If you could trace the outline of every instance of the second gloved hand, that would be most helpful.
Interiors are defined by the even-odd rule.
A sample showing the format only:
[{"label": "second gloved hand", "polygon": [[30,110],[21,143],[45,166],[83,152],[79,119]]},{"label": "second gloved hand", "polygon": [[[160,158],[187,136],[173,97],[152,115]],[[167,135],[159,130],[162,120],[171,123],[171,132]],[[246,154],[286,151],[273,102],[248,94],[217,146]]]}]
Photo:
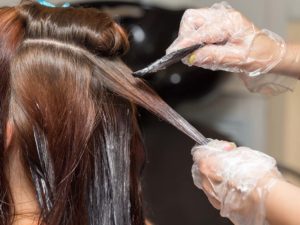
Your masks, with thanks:
[{"label": "second gloved hand", "polygon": [[276,166],[276,161],[271,157],[263,153],[244,147],[236,148],[234,144],[223,141],[212,140],[208,145],[194,147],[192,151],[194,163],[192,169],[192,173],[195,185],[204,191],[212,205],[216,208],[220,210],[221,215],[228,218],[236,225],[267,225],[265,209],[265,199],[272,186],[275,185],[278,180],[282,179],[281,175]]},{"label": "second gloved hand", "polygon": [[[255,76],[266,73],[273,69],[283,59],[286,52],[286,46],[284,40],[278,35],[267,30],[259,30],[256,26],[237,11],[230,7],[228,3],[224,2],[215,4],[211,8],[195,9],[190,9],[185,12],[182,19],[179,32],[178,37],[168,49],[167,53],[199,43],[206,43],[207,45],[190,56],[185,58],[183,61],[185,64],[198,66],[204,68],[214,70],[222,70],[232,72],[245,73],[251,76]],[[222,45],[214,45],[214,43],[226,43]]]}]

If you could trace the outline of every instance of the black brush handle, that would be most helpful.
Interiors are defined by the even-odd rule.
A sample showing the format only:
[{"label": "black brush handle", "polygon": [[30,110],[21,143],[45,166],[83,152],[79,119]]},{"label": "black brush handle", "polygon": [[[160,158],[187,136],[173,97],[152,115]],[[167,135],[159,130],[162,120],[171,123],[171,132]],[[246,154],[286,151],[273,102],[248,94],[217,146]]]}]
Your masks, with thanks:
[{"label": "black brush handle", "polygon": [[157,72],[170,66],[180,61],[180,60],[193,52],[198,49],[205,46],[205,44],[201,43],[203,44],[198,44],[187,47],[170,53],[157,60],[146,67],[145,68],[132,73],[133,76],[138,77],[143,77],[148,74]]}]

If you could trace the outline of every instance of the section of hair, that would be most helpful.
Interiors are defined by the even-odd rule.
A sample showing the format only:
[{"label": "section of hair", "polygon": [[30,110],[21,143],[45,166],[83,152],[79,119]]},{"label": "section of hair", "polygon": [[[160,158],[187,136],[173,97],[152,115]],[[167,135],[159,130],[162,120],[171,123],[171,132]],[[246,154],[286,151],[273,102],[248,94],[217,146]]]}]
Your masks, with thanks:
[{"label": "section of hair", "polygon": [[16,138],[19,142],[17,146],[22,146],[26,165],[34,181],[46,224],[130,224],[130,197],[129,192],[130,176],[130,149],[134,150],[135,146],[131,146],[131,140],[133,132],[134,115],[131,103],[111,94],[103,84],[101,74],[93,74],[93,66],[80,52],[76,52],[73,48],[63,47],[59,45],[25,41],[19,50],[12,64],[12,96],[10,109],[15,128]]},{"label": "section of hair", "polygon": [[113,57],[123,55],[129,49],[129,44],[126,33],[124,31],[119,25],[112,20],[110,16],[96,9],[61,8],[56,8],[44,7],[30,0],[24,0],[21,5],[21,16],[25,19],[26,27],[26,38],[59,40],[67,43],[76,45],[88,50],[94,54],[100,56],[109,56]]}]

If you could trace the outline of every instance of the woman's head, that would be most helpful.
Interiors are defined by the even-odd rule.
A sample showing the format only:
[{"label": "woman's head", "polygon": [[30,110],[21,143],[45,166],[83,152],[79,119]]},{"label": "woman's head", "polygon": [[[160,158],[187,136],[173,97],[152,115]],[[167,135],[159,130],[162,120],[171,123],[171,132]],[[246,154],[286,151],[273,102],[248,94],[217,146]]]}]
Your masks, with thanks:
[{"label": "woman's head", "polygon": [[[106,13],[93,9],[51,8],[42,6],[32,1],[24,1],[15,8],[0,8],[0,35],[1,131],[0,175],[1,189],[0,193],[1,219],[0,224],[9,224],[13,210],[8,203],[12,203],[5,171],[5,162],[11,151],[18,150],[25,170],[36,194],[41,210],[41,220],[48,225],[105,224],[140,224],[144,222],[140,197],[139,172],[143,159],[143,149],[135,111],[135,104],[142,106],[178,127],[197,141],[201,141],[201,136],[168,106],[143,82],[132,77],[131,71],[118,57],[128,50],[128,41],[125,32]],[[6,124],[11,124],[12,136],[10,143],[5,145],[5,137]]]}]

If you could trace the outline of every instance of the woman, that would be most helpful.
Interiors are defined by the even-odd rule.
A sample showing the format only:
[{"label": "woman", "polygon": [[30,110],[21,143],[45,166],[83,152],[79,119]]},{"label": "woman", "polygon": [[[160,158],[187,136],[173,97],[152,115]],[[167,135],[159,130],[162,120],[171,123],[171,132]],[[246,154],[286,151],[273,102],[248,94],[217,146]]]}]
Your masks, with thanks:
[{"label": "woman", "polygon": [[127,37],[122,28],[103,12],[93,9],[55,8],[46,7],[30,0],[26,0],[16,7],[0,7],[0,111],[1,115],[0,186],[0,224],[90,225],[109,224],[113,225],[144,224],[143,212],[140,194],[139,174],[144,161],[144,152],[136,117],[135,103],[146,108],[174,125],[199,143],[203,142],[203,137],[165,103],[143,82],[132,77],[131,71],[118,57],[126,52],[128,45]]},{"label": "woman", "polygon": [[[207,145],[195,147],[193,153],[195,163],[192,170],[195,184],[203,190],[214,207],[220,210],[222,216],[227,217],[236,225],[296,225],[300,224],[299,210],[300,206],[300,189],[284,181],[277,169],[275,160],[265,154],[243,147],[238,148],[232,143],[214,140]],[[211,8],[187,10],[182,19],[179,36],[168,50],[169,51],[188,46],[194,43],[206,43],[206,46],[184,59],[184,63],[214,70],[223,70],[231,72],[243,73],[243,78],[247,82],[255,78],[259,78],[269,72],[299,79],[300,69],[300,45],[286,44],[282,38],[271,31],[259,29],[241,14],[230,7],[226,2],[214,4]]]}]

